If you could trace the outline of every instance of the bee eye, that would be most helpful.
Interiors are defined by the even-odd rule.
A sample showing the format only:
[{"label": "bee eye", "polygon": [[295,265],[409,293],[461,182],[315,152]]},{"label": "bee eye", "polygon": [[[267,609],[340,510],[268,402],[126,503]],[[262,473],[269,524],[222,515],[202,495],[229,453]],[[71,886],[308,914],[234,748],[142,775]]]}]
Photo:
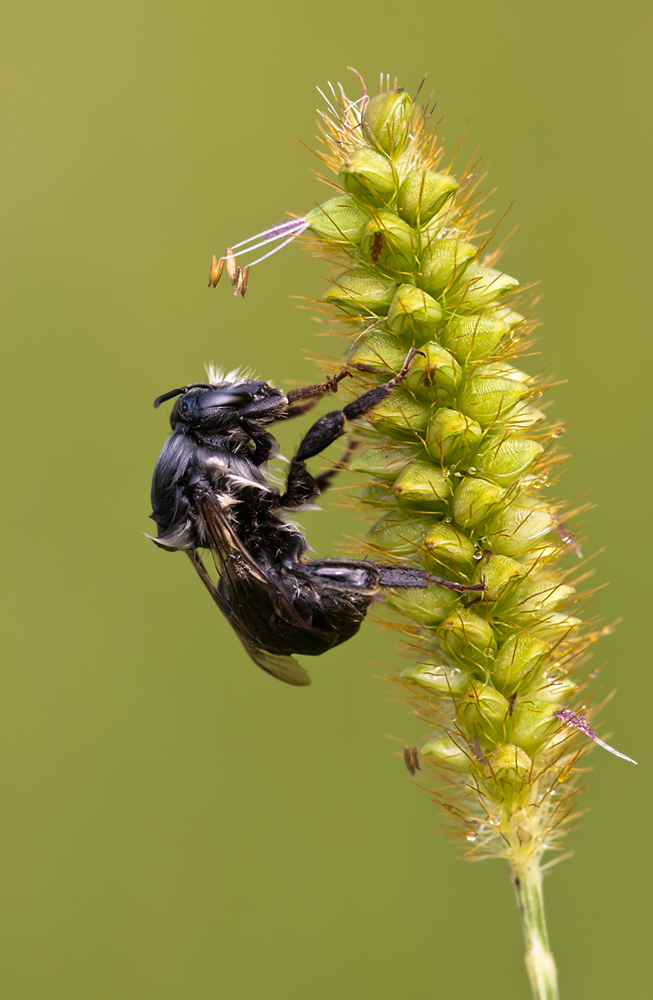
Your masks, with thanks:
[{"label": "bee eye", "polygon": [[236,390],[226,389],[206,392],[201,394],[197,400],[197,405],[202,409],[212,407],[219,407],[224,406],[229,407],[240,408],[248,404],[251,400],[252,394],[244,390]]}]

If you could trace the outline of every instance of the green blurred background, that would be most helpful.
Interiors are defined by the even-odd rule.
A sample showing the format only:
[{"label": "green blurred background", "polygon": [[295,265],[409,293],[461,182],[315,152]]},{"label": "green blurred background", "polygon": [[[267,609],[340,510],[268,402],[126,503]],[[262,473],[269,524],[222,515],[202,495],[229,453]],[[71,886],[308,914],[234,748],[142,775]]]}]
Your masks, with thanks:
[{"label": "green blurred background", "polygon": [[[6,649],[0,710],[0,870],[2,995],[9,1000],[164,1000],[443,997],[526,998],[519,925],[503,862],[467,865],[436,828],[436,807],[411,786],[386,734],[412,739],[421,732],[372,674],[401,663],[392,636],[369,623],[354,641],[309,665],[314,687],[299,691],[274,682],[251,665],[182,556],[167,556],[146,542],[149,480],[168,422],[150,403],[159,392],[203,376],[204,361],[251,366],[283,386],[315,378],[309,355],[335,349],[289,295],[320,295],[324,267],[295,245],[252,273],[247,300],[205,288],[210,254],[328,196],[311,171],[318,163],[294,139],[313,142],[317,86],[340,79],[358,94],[353,65],[376,87],[380,70],[396,74],[411,93],[427,71],[451,151],[471,118],[466,153],[480,145],[498,190],[493,205],[521,224],[503,264],[524,282],[542,280],[542,354],[530,366],[553,364],[555,413],[571,419],[574,458],[562,484],[568,497],[591,491],[590,549],[608,546],[598,564],[599,612],[626,620],[596,655],[610,661],[602,683],[620,694],[604,714],[617,746],[640,761],[639,769],[599,751],[583,803],[591,810],[572,842],[578,853],[547,878],[547,909],[565,997],[578,1000],[645,995],[649,974],[650,738],[650,368],[647,252],[650,240],[649,28],[644,3],[448,3],[219,4],[176,0],[22,2],[3,14],[3,225],[5,457]],[[353,525],[334,499],[305,519],[316,550],[330,553]],[[302,432],[296,425],[282,429],[286,455]]]}]

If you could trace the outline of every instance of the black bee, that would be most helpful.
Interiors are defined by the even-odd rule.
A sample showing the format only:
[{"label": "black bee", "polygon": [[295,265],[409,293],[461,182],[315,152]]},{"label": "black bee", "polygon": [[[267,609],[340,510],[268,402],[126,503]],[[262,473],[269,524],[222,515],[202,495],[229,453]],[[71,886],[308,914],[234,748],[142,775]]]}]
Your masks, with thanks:
[{"label": "black bee", "polygon": [[[297,527],[284,521],[283,514],[313,501],[328,485],[336,469],[313,478],[304,461],[316,455],[344,433],[345,421],[361,417],[386,398],[405,377],[416,352],[413,348],[400,372],[387,382],[368,391],[341,409],[325,414],[309,429],[290,465],[284,492],[277,490],[263,475],[264,464],[279,451],[277,441],[264,427],[274,421],[307,412],[324,393],[337,391],[338,383],[350,374],[345,370],[325,382],[284,393],[266,382],[231,376],[220,382],[189,384],[158,397],[153,406],[178,395],[171,414],[172,433],[164,445],[155,468],[152,486],[152,517],[158,529],[157,545],[168,550],[185,550],[207,590],[256,664],[279,679],[298,686],[311,683],[307,673],[291,654],[319,655],[350,638],[358,631],[373,596],[382,588],[426,587],[429,581],[456,591],[484,589],[479,585],[469,587],[440,579],[418,568],[379,565],[367,560],[305,559],[307,542]],[[216,586],[199,556],[199,548],[211,551],[219,578]]]}]

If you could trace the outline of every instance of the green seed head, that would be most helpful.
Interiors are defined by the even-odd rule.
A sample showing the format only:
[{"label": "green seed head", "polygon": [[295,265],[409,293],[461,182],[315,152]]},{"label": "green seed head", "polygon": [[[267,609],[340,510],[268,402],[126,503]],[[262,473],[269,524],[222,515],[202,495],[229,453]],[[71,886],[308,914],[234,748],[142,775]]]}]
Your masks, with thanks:
[{"label": "green seed head", "polygon": [[345,190],[358,199],[373,206],[382,207],[392,205],[395,199],[396,189],[396,181],[395,172],[390,161],[380,153],[368,147],[362,147],[353,152],[340,169],[339,180]]},{"label": "green seed head", "polygon": [[451,239],[433,239],[428,244],[422,255],[420,273],[417,279],[417,284],[431,295],[438,297],[448,285],[460,278],[478,251],[477,247],[471,244]]},{"label": "green seed head", "polygon": [[361,249],[370,262],[397,276],[414,273],[419,263],[420,235],[395,214],[387,211],[376,211],[362,234]]},{"label": "green seed head", "polygon": [[405,466],[392,487],[392,491],[400,501],[407,502],[434,509],[446,509],[451,493],[451,486],[450,479],[430,462],[420,460],[416,460]]},{"label": "green seed head", "polygon": [[498,688],[508,696],[515,692],[519,687],[529,687],[533,685],[537,677],[537,671],[540,665],[550,653],[550,645],[533,636],[518,633],[509,637],[501,646],[497,654],[493,670],[493,679]]},{"label": "green seed head", "polygon": [[356,313],[364,312],[385,315],[395,294],[396,284],[376,271],[362,265],[358,265],[341,273],[327,289],[324,296],[327,302],[334,304],[346,311]]},{"label": "green seed head", "polygon": [[443,315],[441,304],[421,289],[409,284],[404,284],[399,286],[390,307],[388,314],[388,326],[394,335],[400,338],[407,338],[419,345],[426,339],[431,338],[433,329],[439,325]]},{"label": "green seed head", "polygon": [[482,428],[478,423],[459,411],[443,406],[435,411],[430,420],[427,428],[426,445],[430,455],[445,465],[453,464],[469,458],[481,442],[482,436]]},{"label": "green seed head", "polygon": [[412,170],[407,174],[400,188],[397,205],[398,210],[401,215],[411,226],[426,225],[441,208],[457,189],[458,185],[455,179],[451,176],[428,171]]},{"label": "green seed head", "polygon": [[508,323],[496,313],[486,312],[475,315],[456,318],[446,326],[441,335],[441,343],[451,351],[461,362],[482,360],[492,355],[504,337],[510,330]]},{"label": "green seed head", "polygon": [[363,135],[367,141],[392,157],[398,156],[403,150],[409,134],[412,115],[412,101],[403,88],[392,92],[379,94],[368,101],[361,116],[361,123]]},{"label": "green seed head", "polygon": [[472,313],[490,304],[517,286],[519,282],[515,279],[495,269],[475,264],[471,264],[459,278],[448,294],[447,301],[450,306],[456,306],[458,310],[467,313]]},{"label": "green seed head", "polygon": [[357,201],[344,195],[330,199],[308,213],[306,219],[312,232],[334,244],[341,244],[359,246],[362,238],[363,232],[370,220],[370,216]]},{"label": "green seed head", "polygon": [[[471,174],[461,183],[440,169],[443,152],[404,92],[395,90],[362,102],[345,99],[342,122],[325,115],[325,159],[338,176],[344,192],[311,212],[305,221],[319,241],[319,251],[341,269],[344,256],[350,264],[330,285],[325,296],[353,338],[348,363],[360,394],[399,373],[410,348],[419,349],[399,387],[356,423],[352,435],[363,443],[349,467],[368,479],[360,500],[375,521],[365,538],[365,552],[376,561],[424,568],[447,583],[480,588],[461,592],[435,585],[387,592],[386,599],[416,662],[401,673],[417,716],[434,729],[422,748],[423,761],[449,771],[443,801],[467,841],[469,855],[500,854],[512,860],[536,858],[563,834],[556,821],[572,806],[567,799],[577,788],[575,761],[578,748],[553,712],[583,712],[580,696],[588,679],[575,676],[597,634],[572,613],[576,596],[561,558],[573,559],[562,498],[543,489],[555,481],[562,456],[548,412],[533,405],[541,393],[517,359],[521,351],[529,368],[533,305],[516,280],[499,269],[496,244],[485,247],[492,225]],[[550,782],[563,771],[566,779],[554,804],[546,794]]]},{"label": "green seed head", "polygon": [[504,495],[504,491],[493,483],[480,479],[466,478],[461,480],[454,494],[452,510],[455,521],[462,529],[473,529],[486,523],[502,502]]},{"label": "green seed head", "polygon": [[[489,666],[496,651],[496,639],[491,626],[483,615],[478,613],[473,608],[458,607],[454,613],[442,622],[437,633],[443,648],[451,655],[455,662],[466,668],[478,667],[483,668]],[[501,699],[497,691],[492,693]]]},{"label": "green seed head", "polygon": [[460,770],[466,771],[469,767],[471,756],[467,753],[449,736],[443,736],[434,738],[425,743],[421,749],[421,753],[427,757],[431,757],[437,760],[441,764]]},{"label": "green seed head", "polygon": [[507,418],[514,406],[529,394],[528,388],[516,380],[482,375],[467,379],[456,399],[459,409],[482,426],[487,427]]},{"label": "green seed head", "polygon": [[527,473],[535,461],[539,458],[543,451],[543,446],[535,441],[516,436],[489,437],[482,448],[475,454],[474,462],[478,471],[493,481],[503,486],[508,486]]}]

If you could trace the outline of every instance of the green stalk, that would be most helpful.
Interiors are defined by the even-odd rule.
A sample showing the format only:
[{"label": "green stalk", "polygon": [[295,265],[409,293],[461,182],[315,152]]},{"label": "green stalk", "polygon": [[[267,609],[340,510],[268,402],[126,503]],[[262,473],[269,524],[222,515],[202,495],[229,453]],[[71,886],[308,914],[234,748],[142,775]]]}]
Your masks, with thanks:
[{"label": "green stalk", "polygon": [[511,865],[510,874],[514,887],[525,940],[525,963],[534,1000],[558,1000],[559,996],[555,961],[550,949],[544,909],[544,902],[542,888],[542,875],[538,856]]}]

